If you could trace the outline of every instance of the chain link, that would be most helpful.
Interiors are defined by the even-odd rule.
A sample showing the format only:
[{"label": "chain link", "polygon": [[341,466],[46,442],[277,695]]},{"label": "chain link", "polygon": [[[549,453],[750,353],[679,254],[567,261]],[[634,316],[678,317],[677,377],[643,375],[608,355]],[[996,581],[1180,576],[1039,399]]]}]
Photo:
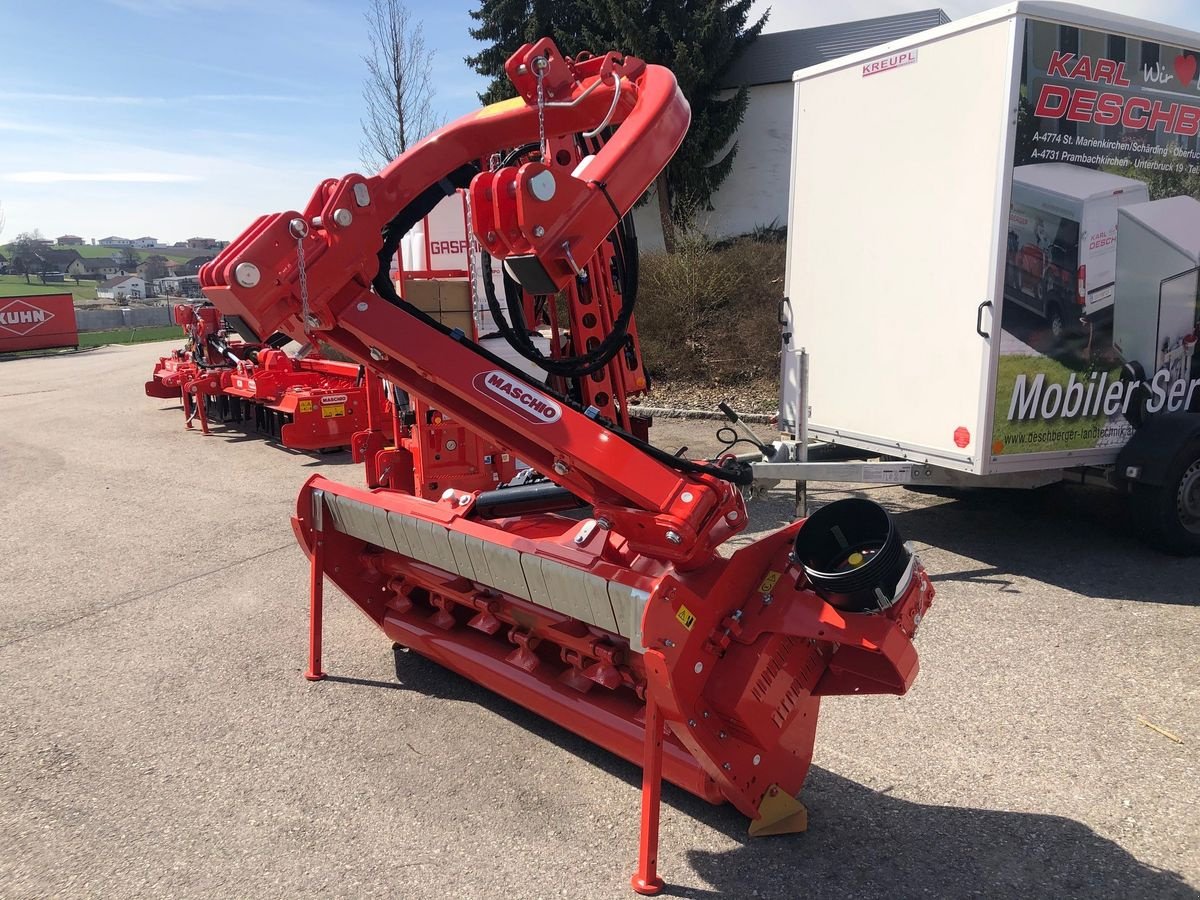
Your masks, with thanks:
[{"label": "chain link", "polygon": [[303,237],[297,237],[298,272],[302,311],[302,325],[306,334],[310,332],[311,320],[309,301],[309,295],[307,282],[303,241]]},{"label": "chain link", "polygon": [[548,150],[546,139],[544,116],[545,104],[544,76],[547,65],[543,59],[539,57],[533,64],[536,71],[537,89],[537,102],[539,137],[539,145],[543,164],[548,158]]},{"label": "chain link", "polygon": [[[464,195],[468,246],[467,251],[467,263],[469,282],[471,286],[472,312],[477,334],[483,332],[481,325],[483,312],[479,302],[476,283],[476,260],[480,250],[473,228],[473,216],[470,192],[466,191]],[[482,278],[486,276],[480,271],[480,282],[479,289],[482,289]]]}]

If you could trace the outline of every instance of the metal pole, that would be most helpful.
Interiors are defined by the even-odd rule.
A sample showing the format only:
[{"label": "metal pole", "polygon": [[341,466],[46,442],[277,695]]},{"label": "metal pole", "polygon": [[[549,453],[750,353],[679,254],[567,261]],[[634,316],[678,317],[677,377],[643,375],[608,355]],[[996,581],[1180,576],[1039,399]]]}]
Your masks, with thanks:
[{"label": "metal pole", "polygon": [[636,893],[649,896],[659,894],[664,888],[664,883],[657,875],[657,856],[658,850],[663,742],[663,721],[661,712],[651,692],[647,690],[645,714],[645,733],[641,819],[638,868],[631,878],[631,886]]},{"label": "metal pole", "polygon": [[[809,422],[809,359],[806,349],[802,347],[799,351],[799,400],[797,414],[797,444],[798,458],[800,462],[808,462]],[[807,517],[807,481],[797,481],[795,489],[796,511],[797,518]]]},{"label": "metal pole", "polygon": [[326,674],[322,668],[323,589],[323,574],[324,544],[323,521],[324,506],[323,491],[315,490],[312,494],[312,529],[313,545],[310,560],[310,606],[309,659],[308,668],[304,675],[307,680],[316,681],[326,679]]}]

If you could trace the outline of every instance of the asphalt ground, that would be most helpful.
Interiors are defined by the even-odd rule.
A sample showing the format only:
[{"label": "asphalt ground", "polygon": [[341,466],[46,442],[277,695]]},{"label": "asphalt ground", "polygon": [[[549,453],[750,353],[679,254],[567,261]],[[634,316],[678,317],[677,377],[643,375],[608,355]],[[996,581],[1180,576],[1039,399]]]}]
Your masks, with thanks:
[{"label": "asphalt ground", "polygon": [[[626,896],[636,850],[640,771],[388,641],[331,588],[326,627],[326,683],[305,682],[306,567],[287,522],[299,484],[315,471],[358,485],[361,472],[343,455],[294,455],[253,436],[186,432],[178,409],[142,395],[154,359],[173,345],[151,344],[0,364],[0,896],[607,898]],[[863,492],[892,510],[906,538],[917,542],[939,593],[918,638],[923,671],[907,697],[834,698],[825,703],[804,799],[811,813],[808,833],[750,841],[741,815],[666,788],[660,868],[674,897],[1197,897],[1200,884],[1200,561],[1161,557],[1136,543],[1115,494],[1075,487],[941,497],[882,486]],[[712,424],[659,422],[658,442],[704,450]],[[759,532],[788,521],[791,497],[782,491],[751,507]],[[841,495],[835,486],[813,491],[816,503]]]}]

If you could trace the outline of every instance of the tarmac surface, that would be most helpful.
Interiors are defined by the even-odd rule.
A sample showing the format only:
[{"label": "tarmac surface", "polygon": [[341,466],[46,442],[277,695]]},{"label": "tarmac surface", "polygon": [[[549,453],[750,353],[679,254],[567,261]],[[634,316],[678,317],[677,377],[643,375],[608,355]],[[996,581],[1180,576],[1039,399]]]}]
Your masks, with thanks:
[{"label": "tarmac surface", "polygon": [[[325,683],[305,682],[306,566],[287,521],[300,484],[315,471],[358,485],[361,471],[344,455],[294,455],[255,436],[186,432],[178,409],[142,394],[154,360],[174,344],[150,344],[55,358],[0,361],[0,520],[5,524],[0,583],[0,897],[204,897],[625,898],[636,853],[640,771],[586,742],[389,642],[331,588],[327,605]],[[1200,559],[1168,559],[1141,546],[1129,530],[1119,496],[1102,490],[1060,486],[1038,493],[967,493],[948,498],[883,486],[862,492],[893,510],[905,537],[918,543],[939,594],[917,640],[923,671],[907,697],[833,698],[825,703],[804,800],[811,814],[806,834],[751,840],[738,813],[665,787],[660,868],[673,897],[1200,897]],[[661,422],[654,427],[661,445],[703,451],[713,424]],[[790,494],[782,491],[752,505],[755,530],[772,529],[790,518]],[[812,493],[818,503],[839,495],[827,486]]]}]

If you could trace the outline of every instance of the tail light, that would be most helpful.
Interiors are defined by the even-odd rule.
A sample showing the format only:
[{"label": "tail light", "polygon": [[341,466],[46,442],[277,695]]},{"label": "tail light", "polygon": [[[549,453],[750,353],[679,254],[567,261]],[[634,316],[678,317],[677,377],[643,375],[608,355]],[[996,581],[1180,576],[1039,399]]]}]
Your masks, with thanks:
[{"label": "tail light", "polygon": [[1077,304],[1081,307],[1085,306],[1086,294],[1086,265],[1080,265],[1077,271]]}]

